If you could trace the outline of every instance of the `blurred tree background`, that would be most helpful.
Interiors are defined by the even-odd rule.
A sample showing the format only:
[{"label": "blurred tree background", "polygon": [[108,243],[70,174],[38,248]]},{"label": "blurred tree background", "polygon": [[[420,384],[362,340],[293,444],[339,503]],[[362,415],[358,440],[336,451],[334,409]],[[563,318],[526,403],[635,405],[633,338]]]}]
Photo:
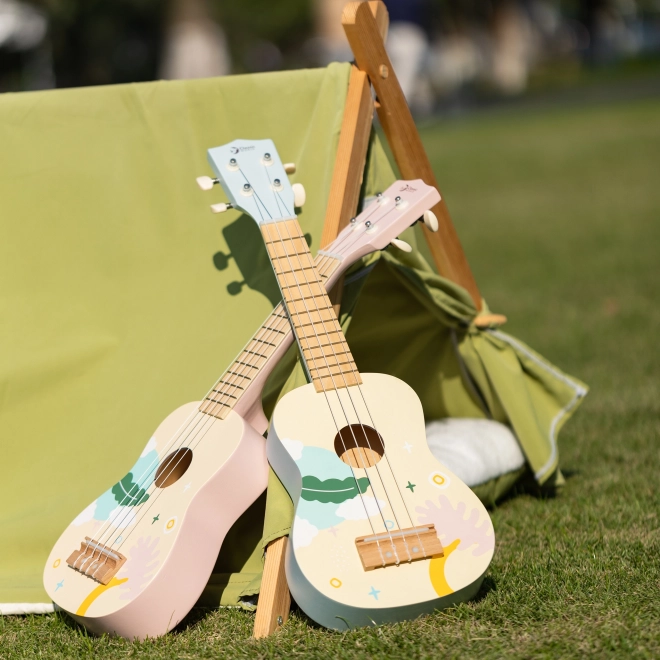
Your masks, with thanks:
[{"label": "blurred tree background", "polygon": [[[339,20],[345,0],[160,0],[0,0],[0,92],[145,81],[163,78],[186,78],[326,65],[328,61],[351,59]],[[392,22],[387,46],[410,103],[418,114],[427,114],[452,104],[460,107],[498,98],[516,97],[540,88],[579,81],[594,72],[660,68],[660,0],[386,0]]]}]

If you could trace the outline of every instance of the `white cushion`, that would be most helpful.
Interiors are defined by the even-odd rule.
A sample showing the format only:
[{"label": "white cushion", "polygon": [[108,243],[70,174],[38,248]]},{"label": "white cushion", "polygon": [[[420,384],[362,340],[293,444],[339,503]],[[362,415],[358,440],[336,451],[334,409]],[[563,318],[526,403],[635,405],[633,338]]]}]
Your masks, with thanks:
[{"label": "white cushion", "polygon": [[518,469],[524,465],[525,459],[515,435],[508,426],[491,420],[459,418],[447,418],[426,423],[426,430],[428,445],[434,456],[461,479],[467,486],[475,486],[507,473]]}]

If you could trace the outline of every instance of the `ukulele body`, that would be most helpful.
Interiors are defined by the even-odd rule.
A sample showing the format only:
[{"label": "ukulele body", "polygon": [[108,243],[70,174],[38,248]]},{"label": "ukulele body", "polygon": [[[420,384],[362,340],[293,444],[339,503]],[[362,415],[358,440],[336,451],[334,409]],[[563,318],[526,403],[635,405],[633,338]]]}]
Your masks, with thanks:
[{"label": "ukulele body", "polygon": [[[422,406],[415,392],[399,379],[383,374],[361,374],[363,385],[317,393],[312,383],[285,394],[274,412],[267,441],[268,460],[290,494],[295,505],[295,517],[286,557],[286,574],[293,598],[309,617],[325,627],[341,629],[409,619],[475,597],[494,553],[494,532],[488,513],[472,491],[434,458],[427,446]],[[355,435],[336,428],[360,422],[374,427],[382,439],[381,458],[370,468],[351,467],[339,457]],[[435,529],[443,556],[417,559],[424,548],[430,524]],[[372,562],[367,571],[356,541],[370,543]],[[378,449],[373,433],[369,445]],[[353,455],[353,465],[361,461]]]},{"label": "ukulele body", "polygon": [[[86,508],[65,530],[50,553],[44,572],[44,586],[53,601],[89,630],[97,634],[108,633],[134,639],[159,636],[174,628],[193,606],[206,586],[225,536],[232,525],[266,488],[268,475],[264,438],[232,410],[224,421],[198,413],[205,425],[169,449],[172,439],[190,416],[195,414],[201,403],[193,402],[178,408],[163,421],[149,441],[131,472]],[[73,552],[79,551],[86,537],[109,547],[114,555],[126,558],[118,571],[103,583],[69,566],[67,562]],[[192,448],[192,459],[184,473],[171,485],[149,489],[158,473],[153,470],[146,484],[139,478],[161,457],[160,465],[180,446]],[[167,469],[177,473],[174,460]],[[84,569],[84,556],[77,564]],[[183,456],[179,470],[188,461]],[[134,486],[139,482],[142,490]]]}]

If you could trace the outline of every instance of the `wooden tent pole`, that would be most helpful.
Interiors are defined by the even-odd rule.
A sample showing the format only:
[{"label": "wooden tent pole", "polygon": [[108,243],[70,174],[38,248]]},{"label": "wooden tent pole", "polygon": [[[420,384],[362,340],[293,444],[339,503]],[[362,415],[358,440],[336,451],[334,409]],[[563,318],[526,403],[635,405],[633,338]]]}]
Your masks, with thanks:
[{"label": "wooden tent pole", "polygon": [[[390,61],[371,5],[381,3],[349,2],[344,9],[342,19],[343,26],[358,67],[367,74],[376,92],[378,100],[376,107],[379,119],[403,179],[420,178],[427,184],[440,189],[406,101]],[[472,298],[478,311],[482,309],[482,299],[448,211],[446,203],[443,199],[432,209],[440,222],[438,232],[434,233],[424,227],[424,233],[439,274],[464,287]]]},{"label": "wooden tent pole", "polygon": [[[374,105],[367,75],[354,65],[351,70],[344,112],[320,247],[326,247],[349,222],[357,210],[373,118]],[[282,626],[288,620],[291,599],[284,568],[284,562],[288,540],[286,535],[269,543],[266,550],[263,575],[253,633],[254,638],[266,637]],[[381,39],[385,38],[389,22],[387,11],[382,2],[369,2]],[[340,308],[343,278],[334,286],[331,296],[337,315]]]}]

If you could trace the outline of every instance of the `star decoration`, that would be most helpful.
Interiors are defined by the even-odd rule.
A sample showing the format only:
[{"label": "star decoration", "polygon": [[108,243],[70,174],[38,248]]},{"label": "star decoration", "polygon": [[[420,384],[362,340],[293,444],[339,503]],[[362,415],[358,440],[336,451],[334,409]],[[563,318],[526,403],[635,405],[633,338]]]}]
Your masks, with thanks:
[{"label": "star decoration", "polygon": [[57,583],[55,591],[60,590],[58,589],[63,588],[64,580],[63,580],[58,583]]},{"label": "star decoration", "polygon": [[410,454],[413,447],[413,446],[406,442],[403,446],[404,449]]},{"label": "star decoration", "polygon": [[191,482],[187,483],[189,484],[186,484],[183,490],[183,492],[185,492],[189,489],[191,488]]},{"label": "star decoration", "polygon": [[152,524],[153,524],[159,520],[159,514],[157,514],[154,518],[153,516]]},{"label": "star decoration", "polygon": [[416,484],[412,484],[409,480],[406,488],[410,489],[411,493],[414,493],[414,489],[416,486]]},{"label": "star decoration", "polygon": [[380,592],[380,590],[376,590],[375,587],[372,586],[369,595],[373,596],[376,599],[374,600],[378,600],[378,595]]}]

